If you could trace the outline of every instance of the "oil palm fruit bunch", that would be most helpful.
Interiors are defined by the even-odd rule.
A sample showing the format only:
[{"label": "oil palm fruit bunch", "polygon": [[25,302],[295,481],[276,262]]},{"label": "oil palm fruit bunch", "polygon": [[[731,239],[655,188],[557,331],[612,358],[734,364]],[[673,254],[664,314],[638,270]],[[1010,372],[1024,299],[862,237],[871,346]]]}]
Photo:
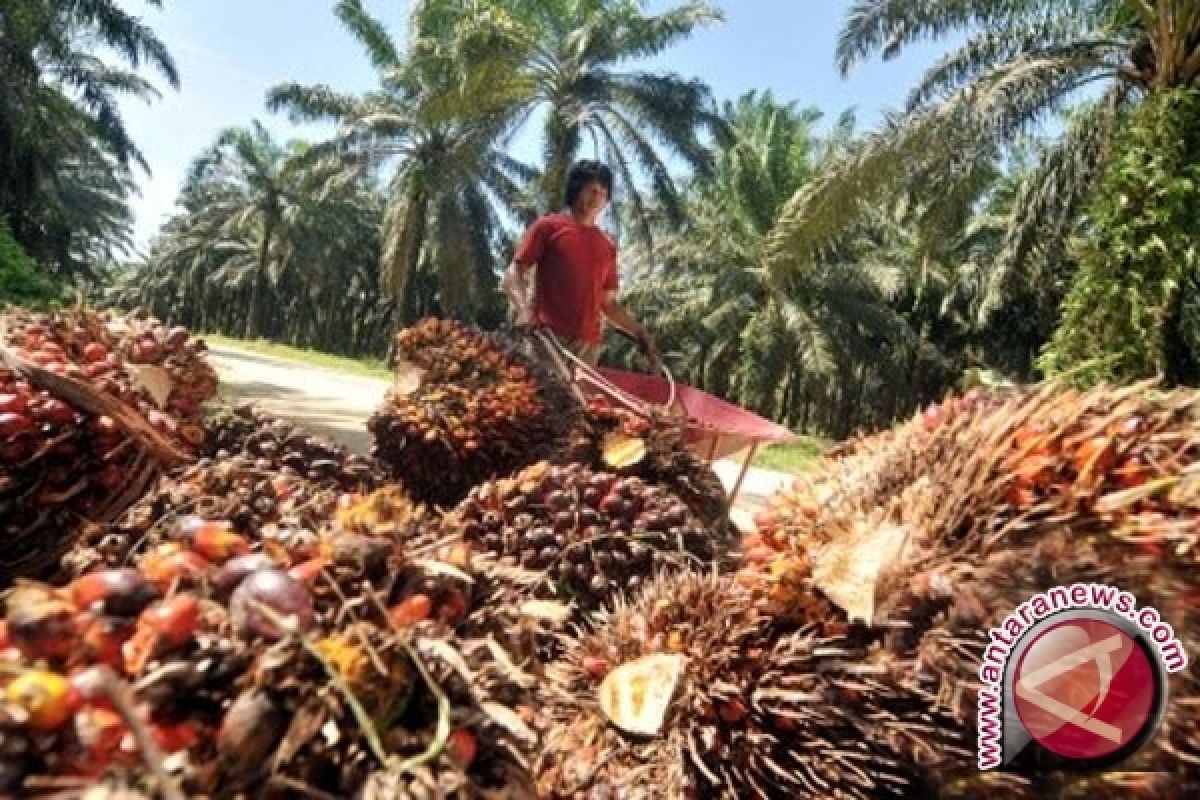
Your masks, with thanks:
[{"label": "oil palm fruit bunch", "polygon": [[251,404],[242,404],[212,409],[204,418],[205,440],[199,451],[201,455],[218,460],[224,460],[234,456],[252,461],[256,469],[263,471],[278,471],[291,475],[298,475],[320,485],[330,485],[347,492],[369,491],[383,484],[386,476],[386,467],[373,459],[350,452],[346,447],[310,433]]},{"label": "oil palm fruit bunch", "polygon": [[171,390],[166,402],[166,411],[173,417],[186,420],[193,425],[199,422],[203,411],[203,405],[215,396],[218,380],[216,372],[207,359],[207,345],[182,326],[170,326],[140,310],[119,316],[110,312],[100,312],[98,316],[108,330],[117,336],[115,348],[144,385],[148,384],[145,367],[153,367],[163,371],[157,375],[170,381]]},{"label": "oil palm fruit bunch", "polygon": [[687,446],[683,421],[660,413],[640,414],[616,405],[601,394],[589,398],[583,414],[572,432],[569,445],[558,461],[586,463],[596,469],[637,476],[647,482],[667,488],[686,502],[690,510],[708,526],[728,526],[725,489],[719,478],[709,465]]},{"label": "oil palm fruit bunch", "polygon": [[888,681],[894,666],[846,635],[824,633],[814,626],[784,631],[759,610],[757,596],[729,577],[688,571],[654,580],[638,595],[597,616],[594,627],[569,644],[564,658],[549,666],[539,701],[548,721],[543,750],[535,769],[540,797],[565,798],[621,795],[633,798],[669,797],[848,798],[924,795],[932,781],[931,770],[947,752],[967,748],[930,707],[919,685],[904,687]]},{"label": "oil palm fruit bunch", "polygon": [[900,503],[900,495],[915,485],[937,483],[930,475],[931,465],[954,464],[982,442],[962,433],[977,430],[1008,405],[1028,397],[1028,390],[1016,387],[1002,390],[973,389],[962,395],[954,395],[915,414],[911,420],[888,430],[864,436],[831,449],[819,463],[768,500],[764,509],[755,515],[755,531],[745,538],[742,546],[750,561],[764,564],[773,554],[790,549],[808,550],[828,543],[850,516],[845,509],[893,511]]},{"label": "oil palm fruit bunch", "polygon": [[408,490],[420,500],[448,507],[459,501],[471,487],[488,478],[509,473],[554,451],[575,417],[577,402],[564,385],[498,335],[483,333],[455,321],[427,319],[396,334],[395,384],[367,425],[375,439],[375,455],[390,465]]},{"label": "oil palm fruit bunch", "polygon": [[676,495],[635,477],[597,471],[580,464],[561,465],[539,462],[508,478],[487,482],[471,490],[448,519],[466,542],[492,556],[491,573],[503,585],[519,586],[522,597],[570,601],[584,611],[602,606],[619,592],[635,590],[657,572],[711,562],[720,555],[726,542],[705,527]]},{"label": "oil palm fruit bunch", "polygon": [[[1038,591],[1079,582],[1104,584],[1133,591],[1140,606],[1155,606],[1178,634],[1186,650],[1200,646],[1194,601],[1197,592],[1195,543],[1200,533],[1193,475],[1200,457],[1197,393],[1190,391],[1161,392],[1145,384],[1121,388],[1101,387],[1085,392],[1048,386],[1011,393],[1000,401],[904,430],[848,478],[826,464],[824,482],[838,502],[813,503],[784,536],[756,556],[747,572],[764,577],[774,616],[792,619],[809,617],[813,594],[835,606],[874,635],[879,646],[916,672],[935,676],[935,699],[973,739],[979,667],[988,639],[982,634]],[[1188,764],[1200,758],[1194,681],[1180,673],[1170,677],[1171,706],[1159,737],[1123,765],[1122,770],[1164,773],[1178,786]],[[1119,775],[1084,778],[1065,774],[1052,785],[1009,787],[1016,797],[1049,791],[1055,796],[1158,796],[1155,786],[1121,787]],[[944,797],[982,797],[995,789],[996,776],[977,773],[969,758],[941,769]]]},{"label": "oil palm fruit bunch", "polygon": [[[169,452],[170,461],[185,460],[203,433],[189,403],[198,403],[215,393],[215,376],[197,349],[187,360],[187,375],[210,376],[188,384],[177,383],[167,368],[129,362],[124,349],[128,342],[119,319],[108,313],[83,310],[36,314],[18,309],[6,314],[0,361],[0,586],[16,577],[39,575],[52,568],[79,530],[79,519],[109,519],[133,501],[160,466],[160,450],[145,445],[149,436]],[[182,351],[196,346],[182,328],[170,346]]]},{"label": "oil palm fruit bunch", "polygon": [[206,358],[207,347],[184,327],[169,327],[155,318],[136,312],[123,316],[107,310],[75,309],[46,313],[10,312],[4,342],[23,358],[55,374],[83,380],[134,409],[159,431],[195,448],[201,437],[199,426],[202,405],[216,395],[217,374]]},{"label": "oil palm fruit bunch", "polygon": [[340,503],[350,503],[354,497],[329,486],[322,486],[288,471],[271,472],[259,469],[254,460],[244,455],[219,461],[203,458],[194,464],[160,477],[153,487],[111,524],[89,526],[82,531],[75,546],[63,557],[63,574],[73,576],[100,566],[117,566],[142,556],[183,558],[173,554],[192,529],[205,529],[204,536],[213,536],[240,550],[264,543],[280,549],[303,550],[314,546],[319,528],[327,522]]}]

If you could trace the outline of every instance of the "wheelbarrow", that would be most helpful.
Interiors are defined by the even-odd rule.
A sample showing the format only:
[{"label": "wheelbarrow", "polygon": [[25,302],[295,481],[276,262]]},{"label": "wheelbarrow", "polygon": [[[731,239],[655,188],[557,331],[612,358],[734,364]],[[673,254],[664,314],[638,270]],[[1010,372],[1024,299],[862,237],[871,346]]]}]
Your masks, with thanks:
[{"label": "wheelbarrow", "polygon": [[655,365],[661,375],[649,374],[591,366],[561,346],[553,335],[543,329],[533,329],[530,334],[558,371],[573,384],[581,401],[596,395],[603,395],[615,404],[649,419],[656,413],[674,416],[683,423],[685,442],[689,449],[708,464],[744,451],[736,480],[728,493],[726,511],[732,508],[741,490],[752,460],[762,445],[792,441],[797,437],[789,429],[693,387],[677,383],[668,368],[658,360]]}]

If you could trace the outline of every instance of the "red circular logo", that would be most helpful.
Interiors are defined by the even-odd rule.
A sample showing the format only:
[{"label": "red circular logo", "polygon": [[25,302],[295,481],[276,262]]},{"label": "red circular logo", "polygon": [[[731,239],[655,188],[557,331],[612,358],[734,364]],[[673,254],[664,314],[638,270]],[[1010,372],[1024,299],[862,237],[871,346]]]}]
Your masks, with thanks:
[{"label": "red circular logo", "polygon": [[1099,619],[1081,618],[1062,621],[1039,632],[1022,654],[1013,673],[1013,700],[1018,716],[1031,737],[1048,750],[1065,758],[1081,760],[1103,758],[1132,743],[1153,720],[1156,692],[1156,677],[1153,664],[1142,645],[1120,628]]}]

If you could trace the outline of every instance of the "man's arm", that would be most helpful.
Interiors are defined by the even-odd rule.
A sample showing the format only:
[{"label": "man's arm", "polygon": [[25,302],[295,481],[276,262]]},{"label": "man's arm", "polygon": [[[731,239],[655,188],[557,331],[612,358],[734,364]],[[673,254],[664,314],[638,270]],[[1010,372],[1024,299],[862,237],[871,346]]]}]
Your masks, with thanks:
[{"label": "man's arm", "polygon": [[501,287],[509,299],[516,313],[516,325],[521,326],[531,325],[534,320],[530,278],[533,268],[520,266],[517,262],[513,260],[506,271],[501,283]]},{"label": "man's arm", "polygon": [[615,290],[605,291],[603,310],[607,318],[617,327],[633,338],[650,358],[657,361],[660,356],[656,344],[648,331],[617,302]]}]

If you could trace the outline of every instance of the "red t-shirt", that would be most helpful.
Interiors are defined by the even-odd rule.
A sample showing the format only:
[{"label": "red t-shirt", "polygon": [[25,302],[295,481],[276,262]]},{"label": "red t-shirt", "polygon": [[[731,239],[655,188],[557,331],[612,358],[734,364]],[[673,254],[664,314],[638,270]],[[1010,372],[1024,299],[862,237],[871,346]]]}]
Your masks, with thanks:
[{"label": "red t-shirt", "polygon": [[513,259],[522,269],[537,263],[534,309],[536,322],[569,339],[594,344],[601,341],[604,292],[618,289],[615,244],[600,228],[579,223],[569,212],[544,215],[530,226]]}]

